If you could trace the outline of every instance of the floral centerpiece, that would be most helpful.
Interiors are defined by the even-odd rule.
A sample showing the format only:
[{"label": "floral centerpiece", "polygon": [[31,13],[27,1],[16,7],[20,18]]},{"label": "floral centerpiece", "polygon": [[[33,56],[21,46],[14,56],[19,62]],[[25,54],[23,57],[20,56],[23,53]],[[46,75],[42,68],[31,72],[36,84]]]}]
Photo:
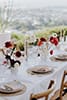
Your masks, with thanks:
[{"label": "floral centerpiece", "polygon": [[4,55],[5,59],[6,60],[2,63],[5,64],[9,65],[9,68],[13,68],[19,66],[20,66],[21,63],[20,60],[16,60],[14,57],[16,56],[17,58],[21,57],[21,52],[17,50],[16,49],[16,44],[12,43],[14,42],[9,41],[5,42],[5,46],[4,44],[5,48],[1,50]]},{"label": "floral centerpiece", "polygon": [[[37,38],[35,42],[31,43],[31,45],[33,45],[33,46],[38,46],[40,50],[42,50],[42,52],[45,52],[48,53],[49,52],[51,55],[53,55],[54,51],[53,49],[54,47],[57,47],[58,46],[59,40],[58,41],[57,34],[55,33],[47,39],[43,37],[37,39]],[[40,56],[40,54],[38,53],[38,56]],[[53,48],[52,47],[53,47]]]},{"label": "floral centerpiece", "polygon": [[[8,65],[9,63],[9,68],[15,68],[16,66],[20,66],[21,63],[19,59],[18,61],[16,58],[20,58],[21,56],[25,56],[23,55],[22,54],[20,49],[17,50],[17,44],[11,41],[7,41],[7,43],[6,41],[4,47],[5,45],[5,49],[2,49],[3,55],[4,53],[5,61],[4,60],[3,64],[7,64]],[[57,47],[59,42],[56,34],[53,35],[48,38],[47,39],[43,37],[39,38],[36,38],[35,41],[31,41],[33,42],[28,45],[38,46],[37,47],[37,49],[41,51],[40,54],[37,50],[38,56],[37,54],[38,58],[42,52],[43,54],[42,55],[44,56],[49,54],[53,55],[54,51],[52,47]]]}]

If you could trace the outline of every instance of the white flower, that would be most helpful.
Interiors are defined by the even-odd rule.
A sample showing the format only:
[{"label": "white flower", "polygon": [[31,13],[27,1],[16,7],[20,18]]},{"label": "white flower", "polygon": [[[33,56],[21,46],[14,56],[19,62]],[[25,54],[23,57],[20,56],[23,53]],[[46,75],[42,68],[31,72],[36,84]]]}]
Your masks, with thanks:
[{"label": "white flower", "polygon": [[14,67],[19,67],[19,63],[16,62],[14,65]]},{"label": "white flower", "polygon": [[52,33],[53,38],[54,37],[57,37],[57,33]]}]

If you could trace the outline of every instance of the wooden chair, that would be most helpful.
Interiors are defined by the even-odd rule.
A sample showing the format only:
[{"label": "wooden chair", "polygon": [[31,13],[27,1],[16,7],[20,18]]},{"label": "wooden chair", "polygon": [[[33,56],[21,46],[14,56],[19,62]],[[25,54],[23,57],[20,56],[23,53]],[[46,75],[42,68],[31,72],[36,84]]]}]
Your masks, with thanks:
[{"label": "wooden chair", "polygon": [[64,73],[62,77],[61,85],[59,90],[57,90],[51,98],[50,100],[67,100],[67,81],[65,81],[65,78],[67,74],[67,71],[64,71]]},{"label": "wooden chair", "polygon": [[52,90],[53,91],[55,87],[54,80],[51,80],[49,86],[48,85],[48,90],[44,92],[35,94],[31,94],[30,99],[31,100],[36,100],[41,98],[45,98],[45,100],[48,100],[48,97],[51,92],[52,94]]},{"label": "wooden chair", "polygon": [[62,79],[60,90],[60,100],[62,100],[62,93],[64,88],[67,88],[67,80],[65,83],[65,78],[67,74],[67,71],[64,71],[64,73]]}]

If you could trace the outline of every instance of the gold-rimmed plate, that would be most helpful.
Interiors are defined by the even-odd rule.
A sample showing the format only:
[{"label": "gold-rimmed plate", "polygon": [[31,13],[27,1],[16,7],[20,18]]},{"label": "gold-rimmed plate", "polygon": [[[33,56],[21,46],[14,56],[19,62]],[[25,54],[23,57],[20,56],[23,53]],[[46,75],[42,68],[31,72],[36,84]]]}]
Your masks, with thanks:
[{"label": "gold-rimmed plate", "polygon": [[65,54],[60,55],[54,56],[56,60],[67,60],[67,55]]},{"label": "gold-rimmed plate", "polygon": [[46,66],[36,66],[31,68],[30,67],[27,71],[30,73],[35,74],[45,74],[53,71],[53,68]]},{"label": "gold-rimmed plate", "polygon": [[4,84],[0,86],[0,93],[9,94],[11,94],[16,93],[21,91],[25,92],[26,88],[26,86],[18,81],[15,80]]}]

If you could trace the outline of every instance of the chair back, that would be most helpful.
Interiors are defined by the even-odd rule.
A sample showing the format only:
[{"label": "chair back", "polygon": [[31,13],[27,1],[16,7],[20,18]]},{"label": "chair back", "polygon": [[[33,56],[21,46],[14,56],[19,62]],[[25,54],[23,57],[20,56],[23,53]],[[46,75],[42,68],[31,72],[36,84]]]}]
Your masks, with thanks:
[{"label": "chair back", "polygon": [[60,94],[60,100],[62,100],[62,93],[64,88],[67,88],[67,80],[65,83],[65,78],[67,75],[67,71],[65,70],[63,74],[62,81],[61,81]]},{"label": "chair back", "polygon": [[45,98],[45,100],[49,100],[48,99],[49,94],[51,94],[55,87],[55,83],[54,80],[51,80],[48,87],[47,91],[46,91],[39,93],[35,94],[31,94],[30,99],[31,100],[36,100],[41,98]]}]

